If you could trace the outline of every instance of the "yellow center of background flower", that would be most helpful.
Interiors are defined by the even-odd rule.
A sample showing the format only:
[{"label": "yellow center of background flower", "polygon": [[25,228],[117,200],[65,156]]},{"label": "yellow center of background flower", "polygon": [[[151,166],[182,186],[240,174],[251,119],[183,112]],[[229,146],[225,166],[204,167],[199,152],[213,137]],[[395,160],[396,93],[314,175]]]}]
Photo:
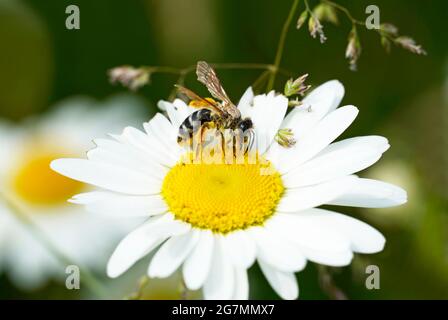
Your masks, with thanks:
[{"label": "yellow center of background flower", "polygon": [[28,203],[36,205],[57,205],[65,203],[72,196],[82,191],[84,184],[80,182],[67,178],[51,170],[49,166],[51,161],[60,157],[59,155],[38,155],[27,158],[20,164],[16,173],[13,178],[13,187],[18,196]]},{"label": "yellow center of background flower", "polygon": [[177,219],[190,223],[193,227],[211,230],[218,233],[226,233],[247,228],[251,226],[261,225],[272,215],[284,189],[280,176],[269,163],[261,164],[187,164],[181,163],[173,167],[165,177],[162,188],[162,194],[171,211]]}]

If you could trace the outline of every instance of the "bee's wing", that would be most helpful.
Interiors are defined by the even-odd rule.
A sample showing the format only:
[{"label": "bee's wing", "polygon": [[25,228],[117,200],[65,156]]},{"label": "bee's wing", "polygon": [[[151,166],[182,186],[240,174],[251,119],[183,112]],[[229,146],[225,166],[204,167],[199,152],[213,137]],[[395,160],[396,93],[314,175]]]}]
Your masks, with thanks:
[{"label": "bee's wing", "polygon": [[221,84],[219,79],[216,74],[214,70],[207,62],[203,61],[198,61],[197,66],[196,73],[199,81],[205,85],[210,93],[214,98],[218,99],[223,102],[223,106],[227,108],[237,108],[235,106],[227,95]]},{"label": "bee's wing", "polygon": [[189,98],[191,100],[195,100],[203,102],[205,105],[200,107],[202,108],[206,108],[211,110],[220,114],[222,112],[218,106],[210,101],[201,97],[197,94],[191,90],[179,85],[175,85],[175,86],[181,94],[183,94]]}]

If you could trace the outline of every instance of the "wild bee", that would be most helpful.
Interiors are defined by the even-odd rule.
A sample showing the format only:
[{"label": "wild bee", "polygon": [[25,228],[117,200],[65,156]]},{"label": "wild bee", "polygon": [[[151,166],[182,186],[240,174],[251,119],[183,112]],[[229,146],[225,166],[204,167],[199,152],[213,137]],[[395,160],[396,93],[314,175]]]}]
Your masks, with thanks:
[{"label": "wild bee", "polygon": [[[244,148],[245,152],[251,149],[254,139],[253,124],[251,118],[246,118],[242,119],[241,113],[225,92],[215,71],[209,64],[203,61],[198,61],[196,71],[198,81],[205,85],[213,98],[203,98],[187,88],[181,86],[177,86],[179,91],[190,99],[189,105],[199,109],[186,118],[180,126],[178,136],[178,143],[181,145],[186,142],[190,145],[191,139],[195,138],[200,139],[201,144],[204,140],[204,133],[209,129],[215,129],[223,135],[226,129],[231,129],[240,133],[242,138],[239,142],[244,144]],[[218,102],[214,99],[220,100]]]}]

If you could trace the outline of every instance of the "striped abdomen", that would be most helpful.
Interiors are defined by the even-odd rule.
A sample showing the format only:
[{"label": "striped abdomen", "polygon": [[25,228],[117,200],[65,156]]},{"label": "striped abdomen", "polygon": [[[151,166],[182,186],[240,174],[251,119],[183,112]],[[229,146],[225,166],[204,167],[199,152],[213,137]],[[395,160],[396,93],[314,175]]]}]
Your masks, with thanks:
[{"label": "striped abdomen", "polygon": [[212,121],[212,114],[211,110],[207,109],[199,109],[191,114],[190,116],[186,118],[180,126],[179,129],[178,137],[177,141],[180,142],[186,138],[191,138],[192,134],[193,134],[194,130],[200,128],[204,124],[208,122]]}]

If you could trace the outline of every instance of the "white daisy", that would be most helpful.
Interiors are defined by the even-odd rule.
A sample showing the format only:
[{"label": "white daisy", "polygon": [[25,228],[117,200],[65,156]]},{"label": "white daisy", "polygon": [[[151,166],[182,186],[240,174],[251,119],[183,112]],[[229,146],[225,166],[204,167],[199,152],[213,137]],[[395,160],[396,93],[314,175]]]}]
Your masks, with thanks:
[{"label": "white daisy", "polygon": [[[46,116],[25,121],[22,125],[0,124],[1,147],[0,152],[0,176],[1,192],[23,210],[42,230],[63,253],[71,258],[74,263],[97,268],[105,263],[110,242],[124,235],[122,227],[108,218],[91,216],[81,207],[68,203],[66,199],[80,192],[90,190],[88,185],[64,177],[51,170],[49,166],[51,161],[62,156],[81,156],[85,150],[94,146],[92,142],[92,138],[111,130],[115,130],[130,122],[136,123],[144,107],[141,101],[129,96],[117,96],[106,101],[100,105],[92,99],[80,97],[67,100],[55,107],[55,111]],[[46,248],[29,231],[0,199],[0,269],[5,269],[17,285],[26,288],[33,288],[41,284],[49,277],[65,276],[65,266],[61,266]]]},{"label": "white daisy", "polygon": [[[87,159],[60,159],[52,162],[52,168],[61,174],[104,189],[75,196],[73,202],[86,205],[88,209],[124,215],[139,215],[149,217],[147,221],[123,239],[109,260],[107,272],[110,277],[118,277],[143,257],[157,249],[148,267],[148,276],[158,278],[165,278],[181,267],[186,286],[193,291],[202,287],[205,299],[247,299],[249,294],[247,270],[256,260],[271,286],[283,299],[296,299],[299,291],[294,273],[303,269],[308,260],[330,266],[345,266],[351,262],[354,252],[373,253],[383,250],[385,239],[377,230],[356,219],[317,207],[326,204],[363,207],[385,207],[406,203],[406,192],[395,186],[379,181],[359,178],[353,174],[374,164],[389,147],[387,139],[379,136],[359,137],[332,143],[356,118],[359,110],[353,106],[346,106],[336,109],[344,94],[344,87],[337,81],[330,81],[317,88],[304,99],[304,106],[293,109],[285,118],[288,102],[286,97],[273,93],[255,96],[249,87],[238,104],[242,117],[251,117],[256,133],[259,153],[266,161],[262,164],[187,164],[179,162],[183,151],[176,142],[179,126],[193,109],[180,100],[161,102],[169,117],[158,114],[144,126],[145,132],[128,127],[112,140],[96,140],[97,147],[87,153]],[[296,143],[290,148],[281,147],[274,139],[279,129],[291,129]],[[260,175],[260,168],[267,165],[275,169],[274,174]]]}]

